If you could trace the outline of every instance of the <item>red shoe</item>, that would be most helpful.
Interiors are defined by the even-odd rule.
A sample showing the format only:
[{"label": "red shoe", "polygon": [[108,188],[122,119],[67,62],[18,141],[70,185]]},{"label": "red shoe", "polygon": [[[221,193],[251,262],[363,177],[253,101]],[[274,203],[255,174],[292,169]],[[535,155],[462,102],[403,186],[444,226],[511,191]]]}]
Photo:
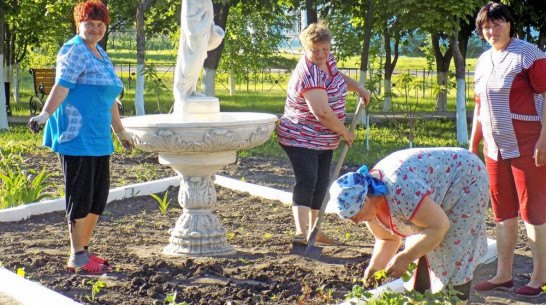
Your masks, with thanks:
[{"label": "red shoe", "polygon": [[473,287],[477,291],[485,291],[496,290],[507,291],[514,287],[513,279],[510,280],[502,283],[492,283],[488,281],[483,282],[478,284]]},{"label": "red shoe", "polygon": [[90,260],[90,261],[83,266],[81,267],[67,267],[67,270],[76,273],[82,273],[92,275],[98,275],[103,274],[109,272],[108,267]]},{"label": "red shoe", "polygon": [[532,298],[540,296],[542,293],[546,293],[546,291],[543,290],[543,286],[537,288],[533,288],[529,286],[526,285],[518,289],[517,288],[516,295],[529,298]]},{"label": "red shoe", "polygon": [[100,256],[94,255],[90,255],[89,258],[89,260],[97,263],[100,264],[104,265],[108,267],[111,267],[111,264],[105,259],[98,257]]}]

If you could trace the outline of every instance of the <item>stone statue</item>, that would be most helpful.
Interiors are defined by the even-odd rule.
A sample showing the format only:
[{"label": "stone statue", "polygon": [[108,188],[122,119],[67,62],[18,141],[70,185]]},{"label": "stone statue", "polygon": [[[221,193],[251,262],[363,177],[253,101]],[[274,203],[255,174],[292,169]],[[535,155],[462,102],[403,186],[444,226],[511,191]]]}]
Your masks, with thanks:
[{"label": "stone statue", "polygon": [[222,28],[215,25],[213,19],[214,15],[212,1],[210,0],[182,0],[181,17],[181,25],[179,45],[176,69],[174,75],[174,95],[175,99],[174,112],[181,112],[184,106],[182,104],[193,96],[204,96],[196,92],[196,85],[208,51],[212,50],[219,46],[225,34]]}]

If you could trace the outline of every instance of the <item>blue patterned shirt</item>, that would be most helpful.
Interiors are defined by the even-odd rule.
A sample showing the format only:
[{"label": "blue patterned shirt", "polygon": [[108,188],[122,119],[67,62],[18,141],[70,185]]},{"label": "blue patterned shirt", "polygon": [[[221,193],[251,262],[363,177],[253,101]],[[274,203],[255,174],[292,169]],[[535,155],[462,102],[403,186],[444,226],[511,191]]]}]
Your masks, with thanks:
[{"label": "blue patterned shirt", "polygon": [[99,59],[94,55],[80,36],[76,35],[62,46],[57,56],[56,79],[56,84],[70,89],[68,95],[59,107],[51,116],[46,125],[44,135],[44,145],[50,147],[56,152],[67,155],[78,156],[99,156],[108,155],[113,152],[113,147],[110,128],[111,122],[111,115],[110,110],[116,98],[122,90],[123,84],[115,72],[114,68],[105,51],[97,45],[99,51],[103,59]]}]

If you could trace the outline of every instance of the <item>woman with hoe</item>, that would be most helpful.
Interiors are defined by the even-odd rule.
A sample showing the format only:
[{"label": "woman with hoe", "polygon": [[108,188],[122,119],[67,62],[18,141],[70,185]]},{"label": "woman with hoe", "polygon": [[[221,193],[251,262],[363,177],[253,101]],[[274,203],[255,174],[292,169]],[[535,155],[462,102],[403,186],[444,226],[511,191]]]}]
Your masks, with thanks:
[{"label": "woman with hoe", "polygon": [[[277,130],[278,142],[287,154],[293,167],[296,183],[293,193],[293,204],[292,209],[296,227],[296,232],[293,243],[305,244],[319,214],[320,209],[330,181],[330,169],[333,152],[339,144],[341,136],[349,146],[353,143],[355,134],[344,126],[346,111],[346,99],[347,91],[359,92],[360,102],[366,105],[370,99],[370,92],[357,82],[339,71],[334,57],[330,52],[332,36],[328,29],[321,24],[313,23],[301,33],[300,37],[305,53],[298,63],[289,81],[284,113],[279,122]],[[315,241],[319,243],[333,245],[337,242],[319,231]]]}]

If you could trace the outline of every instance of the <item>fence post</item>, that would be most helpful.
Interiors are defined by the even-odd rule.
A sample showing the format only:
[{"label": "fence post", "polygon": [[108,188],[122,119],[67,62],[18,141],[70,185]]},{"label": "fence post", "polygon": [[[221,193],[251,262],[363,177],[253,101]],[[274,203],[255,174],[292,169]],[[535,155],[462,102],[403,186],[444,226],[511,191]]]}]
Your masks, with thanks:
[{"label": "fence post", "polygon": [[425,74],[426,68],[423,68],[423,90],[422,95],[423,99],[425,97],[426,89],[426,79]]},{"label": "fence post", "polygon": [[128,86],[130,90],[131,88],[131,65],[129,62],[128,67]]}]

